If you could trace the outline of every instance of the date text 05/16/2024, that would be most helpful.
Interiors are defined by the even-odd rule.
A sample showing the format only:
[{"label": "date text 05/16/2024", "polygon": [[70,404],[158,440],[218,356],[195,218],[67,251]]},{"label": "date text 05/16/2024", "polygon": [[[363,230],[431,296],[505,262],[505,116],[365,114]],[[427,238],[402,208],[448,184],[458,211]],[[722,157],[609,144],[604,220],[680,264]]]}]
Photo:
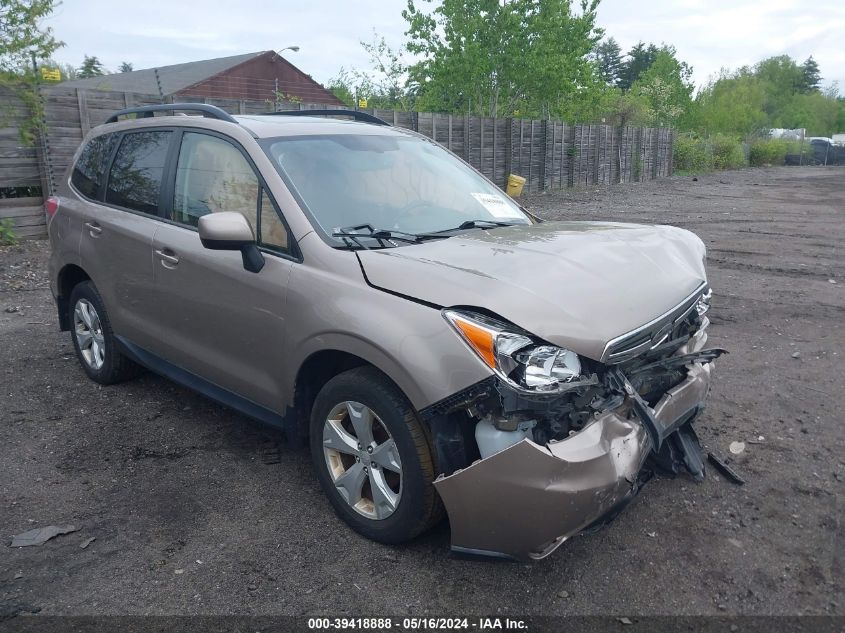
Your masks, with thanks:
[{"label": "date text 05/16/2024", "polygon": [[404,631],[419,630],[425,631],[448,630],[472,630],[483,631],[506,630],[524,630],[528,628],[527,622],[519,618],[479,617],[470,618],[464,617],[407,617],[397,618],[387,617],[357,618],[343,617],[339,618],[325,617],[308,619],[307,625],[310,630],[355,630],[382,631],[395,629]]}]

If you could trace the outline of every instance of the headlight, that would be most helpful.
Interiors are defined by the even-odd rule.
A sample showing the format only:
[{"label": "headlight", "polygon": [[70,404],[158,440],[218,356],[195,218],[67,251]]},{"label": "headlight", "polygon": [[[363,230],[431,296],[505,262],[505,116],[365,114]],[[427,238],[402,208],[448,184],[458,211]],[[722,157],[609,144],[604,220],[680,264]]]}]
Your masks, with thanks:
[{"label": "headlight", "polygon": [[710,309],[710,307],[712,296],[712,289],[707,288],[706,292],[701,296],[696,304],[696,310],[699,315],[703,317],[706,312]]},{"label": "headlight", "polygon": [[542,343],[508,325],[482,315],[445,309],[442,314],[474,352],[503,380],[517,389],[541,393],[554,393],[563,389],[565,384],[581,377],[581,362],[576,353],[566,349]]}]

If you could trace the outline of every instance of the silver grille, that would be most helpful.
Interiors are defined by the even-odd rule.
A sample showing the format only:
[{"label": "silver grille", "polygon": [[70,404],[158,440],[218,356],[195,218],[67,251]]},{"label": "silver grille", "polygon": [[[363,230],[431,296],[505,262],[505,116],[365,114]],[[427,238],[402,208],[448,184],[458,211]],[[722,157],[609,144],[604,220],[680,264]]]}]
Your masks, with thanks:
[{"label": "silver grille", "polygon": [[620,363],[635,357],[669,339],[677,327],[692,311],[696,309],[700,301],[709,303],[710,291],[707,283],[702,283],[698,288],[680,303],[659,317],[636,329],[613,339],[606,345],[600,360],[605,363],[612,364]]}]

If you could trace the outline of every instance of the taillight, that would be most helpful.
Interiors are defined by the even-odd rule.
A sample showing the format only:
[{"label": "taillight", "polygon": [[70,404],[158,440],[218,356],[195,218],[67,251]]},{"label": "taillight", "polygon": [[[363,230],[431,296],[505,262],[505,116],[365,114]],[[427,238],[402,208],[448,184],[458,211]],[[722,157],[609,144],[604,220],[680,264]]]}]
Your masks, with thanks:
[{"label": "taillight", "polygon": [[56,197],[50,197],[45,200],[44,205],[44,210],[46,215],[46,219],[48,223],[54,217],[57,212],[59,208],[59,199]]}]

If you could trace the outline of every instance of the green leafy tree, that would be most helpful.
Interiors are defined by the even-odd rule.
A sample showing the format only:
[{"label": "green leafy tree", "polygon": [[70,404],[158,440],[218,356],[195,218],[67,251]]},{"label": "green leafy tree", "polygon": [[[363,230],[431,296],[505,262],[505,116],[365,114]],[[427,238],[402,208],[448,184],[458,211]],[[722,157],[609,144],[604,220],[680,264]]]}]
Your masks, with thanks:
[{"label": "green leafy tree", "polygon": [[750,68],[746,67],[732,73],[724,70],[720,76],[702,88],[696,97],[695,104],[695,121],[691,127],[709,134],[716,133],[728,134],[737,137],[758,132],[768,126],[768,117],[764,109],[766,102],[766,89],[763,81]]},{"label": "green leafy tree", "polygon": [[123,61],[120,65],[118,69],[118,72],[122,73],[126,73],[131,72],[134,70],[133,64],[128,62]]},{"label": "green leafy tree", "polygon": [[617,88],[608,101],[606,110],[605,122],[619,127],[632,126],[647,126],[654,120],[655,116],[648,99],[642,95],[630,91],[625,93]]},{"label": "green leafy tree", "polygon": [[621,48],[616,40],[612,36],[597,45],[593,54],[598,70],[599,77],[609,85],[616,85],[619,81],[623,63]]},{"label": "green leafy tree", "polygon": [[366,99],[369,107],[410,110],[413,105],[413,93],[407,89],[407,68],[402,59],[402,54],[391,47],[384,38],[374,31],[372,42],[359,42],[369,56],[370,68],[366,70],[341,68],[336,76],[331,78],[327,84],[327,89],[349,106],[354,106],[359,99]]},{"label": "green leafy tree", "polygon": [[368,94],[363,95],[375,102],[374,107],[383,107],[409,111],[412,104],[412,96],[406,88],[408,70],[401,53],[389,46],[384,37],[379,35],[374,30],[372,42],[361,41],[360,44],[369,55],[372,73],[359,73],[364,76],[360,82]]},{"label": "green leafy tree", "polygon": [[603,34],[595,25],[598,0],[581,0],[579,12],[574,14],[570,0],[539,0],[528,7],[525,13],[528,41],[532,43],[522,55],[526,68],[524,75],[515,77],[516,84],[524,87],[524,108],[528,114],[544,118],[557,117],[571,120],[575,118],[595,118],[596,110],[604,101],[607,86],[598,77],[589,57]]},{"label": "green leafy tree", "polygon": [[63,44],[54,37],[51,27],[41,27],[41,22],[53,12],[55,7],[55,0],[0,0],[0,73],[7,76],[16,75],[26,72],[30,69],[33,56],[37,60],[46,60]]},{"label": "green leafy tree", "polygon": [[770,127],[787,127],[783,117],[795,95],[801,91],[804,84],[804,75],[802,69],[793,59],[786,55],[782,55],[763,60],[755,66],[754,73],[763,84],[766,95],[764,110],[769,119]]},{"label": "green leafy tree", "polygon": [[684,116],[689,115],[692,104],[692,94],[694,87],[691,81],[692,69],[685,63],[676,59],[673,47],[663,47],[658,52],[648,69],[642,72],[629,91],[634,95],[641,97],[647,104],[652,113],[652,123],[661,126],[677,126]]},{"label": "green leafy tree", "polygon": [[418,108],[441,111],[460,111],[487,116],[508,116],[518,111],[525,115],[559,116],[596,96],[597,85],[593,64],[587,57],[602,34],[595,26],[597,0],[580,0],[580,13],[573,12],[571,0],[445,0],[432,10],[423,10],[422,5],[432,5],[432,0],[422,0],[420,5],[410,0],[403,16],[407,22],[408,50],[420,59],[408,69],[411,90],[418,94]]},{"label": "green leafy tree", "polygon": [[354,84],[355,81],[351,73],[342,66],[337,75],[329,79],[325,87],[346,105],[352,108],[355,104],[355,99],[356,87]]},{"label": "green leafy tree", "polygon": [[78,78],[87,78],[104,75],[106,72],[100,60],[95,56],[88,56],[86,55],[83,62],[78,71]]}]

